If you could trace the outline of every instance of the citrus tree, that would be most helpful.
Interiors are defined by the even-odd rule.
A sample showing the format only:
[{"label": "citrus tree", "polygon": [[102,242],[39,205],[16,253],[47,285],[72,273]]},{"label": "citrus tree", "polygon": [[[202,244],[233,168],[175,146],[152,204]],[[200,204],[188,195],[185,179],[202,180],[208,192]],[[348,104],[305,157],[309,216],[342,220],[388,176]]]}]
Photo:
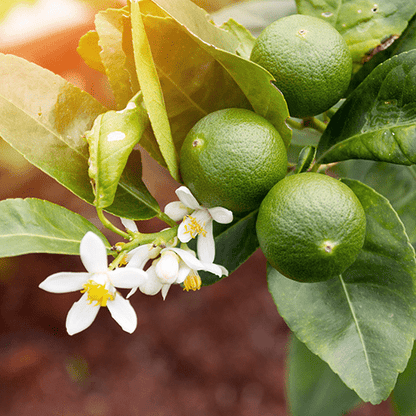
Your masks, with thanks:
[{"label": "citrus tree", "polygon": [[[352,1],[275,1],[273,14],[264,5],[271,2],[256,2],[266,19],[278,11],[279,19],[254,38],[255,29],[230,19],[220,26],[214,24],[206,13],[188,0],[131,0],[126,7],[98,12],[94,28],[79,40],[78,52],[89,66],[106,75],[115,98],[115,108],[106,108],[93,97],[58,76],[16,56],[0,54],[0,136],[33,164],[95,208],[99,219],[120,241],[113,246],[91,222],[66,208],[36,198],[1,200],[0,257],[39,252],[79,255],[87,272],[62,271],[45,278],[39,288],[56,293],[80,291],[80,298],[69,311],[65,325],[70,336],[88,328],[102,307],[107,309],[125,332],[134,333],[138,320],[128,298],[138,292],[166,297],[172,285],[180,285],[189,292],[220,281],[242,265],[260,246],[268,261],[267,285],[279,312],[293,333],[289,351],[287,389],[293,415],[341,415],[361,401],[377,404],[391,396],[398,416],[416,413],[416,357],[412,352],[416,331],[416,220],[416,64],[415,3],[408,0]],[[177,200],[161,208],[142,181],[140,147],[144,149],[178,181]],[[136,222],[157,217],[167,225],[161,231],[149,234],[139,232]],[[120,217],[123,228],[106,218],[106,212]],[[131,289],[125,298],[116,289]]]}]

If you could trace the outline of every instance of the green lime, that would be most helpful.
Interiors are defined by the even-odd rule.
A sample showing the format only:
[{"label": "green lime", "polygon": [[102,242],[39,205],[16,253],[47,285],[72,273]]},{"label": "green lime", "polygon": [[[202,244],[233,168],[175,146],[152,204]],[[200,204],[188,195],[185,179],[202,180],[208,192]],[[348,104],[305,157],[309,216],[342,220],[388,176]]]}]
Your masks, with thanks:
[{"label": "green lime", "polygon": [[307,172],[286,177],[272,188],[263,201],[260,207],[256,227],[260,246],[270,264],[283,275],[291,279],[303,282],[315,282],[327,280],[344,272],[355,260],[364,243],[366,225],[365,212],[358,198],[348,186],[338,180],[322,174]]},{"label": "green lime", "polygon": [[291,116],[302,118],[317,115],[329,109],[342,98],[349,84],[352,70],[352,61],[351,54],[345,41],[339,32],[327,22],[311,16],[295,14],[279,19],[264,29],[256,41],[252,51],[250,59],[269,71],[275,79],[275,84],[281,91],[286,99]]},{"label": "green lime", "polygon": [[259,115],[249,110],[237,108],[230,108],[217,111],[209,114],[197,122],[187,135],[182,146],[180,154],[180,170],[183,181],[203,206],[210,207],[220,206],[235,212],[245,212],[257,208],[268,191],[287,174],[287,152],[283,141],[279,133],[271,123]]}]

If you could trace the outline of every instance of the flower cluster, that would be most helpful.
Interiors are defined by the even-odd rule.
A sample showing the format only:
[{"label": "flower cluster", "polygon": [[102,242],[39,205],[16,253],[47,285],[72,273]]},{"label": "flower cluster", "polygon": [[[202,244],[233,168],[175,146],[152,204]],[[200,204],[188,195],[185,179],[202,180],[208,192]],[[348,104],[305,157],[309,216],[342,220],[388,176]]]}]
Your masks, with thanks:
[{"label": "flower cluster", "polygon": [[[127,263],[126,267],[110,268],[107,262],[107,252],[103,242],[94,232],[88,232],[83,238],[80,245],[80,258],[87,272],[67,272],[55,273],[43,281],[39,287],[49,292],[60,293],[79,291],[84,294],[75,302],[68,313],[66,321],[67,331],[71,336],[91,326],[101,307],[108,307],[111,315],[126,332],[132,333],[137,327],[137,316],[128,299],[138,290],[147,295],[154,295],[160,292],[164,300],[172,284],[182,284],[185,290],[198,290],[201,286],[201,279],[197,271],[206,270],[218,276],[228,275],[228,271],[223,266],[213,263],[215,255],[215,246],[212,222],[216,221],[222,223],[230,223],[233,218],[232,212],[224,208],[205,208],[199,204],[188,188],[182,186],[175,191],[180,201],[169,203],[165,208],[165,214],[175,221],[182,220],[178,228],[177,237],[162,245],[144,244],[128,252],[125,259]],[[136,224],[132,220],[122,219],[123,226],[133,233],[138,232]],[[192,238],[197,238],[197,254],[186,245]],[[116,288],[131,290],[125,299]],[[178,240],[183,244],[177,248]],[[145,270],[150,261],[151,265]]]}]

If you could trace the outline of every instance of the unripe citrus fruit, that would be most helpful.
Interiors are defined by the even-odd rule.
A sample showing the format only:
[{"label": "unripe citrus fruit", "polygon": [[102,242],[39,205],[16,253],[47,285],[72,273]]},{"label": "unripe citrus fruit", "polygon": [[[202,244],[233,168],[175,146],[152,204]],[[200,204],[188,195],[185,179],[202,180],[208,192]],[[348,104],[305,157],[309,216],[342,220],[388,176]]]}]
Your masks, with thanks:
[{"label": "unripe citrus fruit", "polygon": [[267,195],[260,206],[256,227],[260,246],[270,264],[284,276],[302,282],[315,282],[327,280],[344,272],[355,260],[364,243],[366,222],[364,209],[356,196],[348,186],[338,180],[322,174],[306,172],[287,177],[275,185]]},{"label": "unripe citrus fruit", "polygon": [[283,141],[279,133],[271,123],[259,115],[249,110],[237,108],[230,108],[217,111],[209,114],[197,122],[187,135],[182,146],[180,154],[180,170],[183,181],[202,205],[209,207],[221,206],[237,213],[249,211],[257,208],[268,191],[287,174],[287,152]]},{"label": "unripe citrus fruit", "polygon": [[279,19],[264,29],[256,41],[252,51],[250,59],[268,70],[276,80],[275,84],[281,91],[286,99],[291,116],[302,118],[319,114],[327,110],[342,98],[349,84],[352,70],[352,61],[351,54],[345,41],[339,32],[328,23],[318,18],[296,14]]}]

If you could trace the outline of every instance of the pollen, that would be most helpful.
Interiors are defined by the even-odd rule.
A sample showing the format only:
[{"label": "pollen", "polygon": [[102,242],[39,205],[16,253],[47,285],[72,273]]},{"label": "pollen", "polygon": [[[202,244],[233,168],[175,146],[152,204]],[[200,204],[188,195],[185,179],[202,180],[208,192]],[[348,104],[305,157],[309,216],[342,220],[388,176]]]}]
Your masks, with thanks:
[{"label": "pollen", "polygon": [[80,293],[88,292],[88,300],[90,304],[93,302],[97,302],[95,306],[107,306],[107,300],[114,300],[114,295],[107,290],[103,284],[99,284],[92,280],[90,280],[85,284],[83,285],[84,289]]},{"label": "pollen", "polygon": [[193,216],[188,215],[184,217],[185,224],[184,229],[185,227],[185,233],[189,233],[190,234],[192,238],[195,238],[197,235],[202,234],[204,238],[206,235],[206,230],[204,229],[205,223],[203,223],[202,227],[201,225]]},{"label": "pollen", "polygon": [[192,290],[193,291],[199,290],[201,287],[202,282],[200,277],[197,273],[195,274],[192,273],[187,276],[184,282],[184,290],[188,291]]}]

